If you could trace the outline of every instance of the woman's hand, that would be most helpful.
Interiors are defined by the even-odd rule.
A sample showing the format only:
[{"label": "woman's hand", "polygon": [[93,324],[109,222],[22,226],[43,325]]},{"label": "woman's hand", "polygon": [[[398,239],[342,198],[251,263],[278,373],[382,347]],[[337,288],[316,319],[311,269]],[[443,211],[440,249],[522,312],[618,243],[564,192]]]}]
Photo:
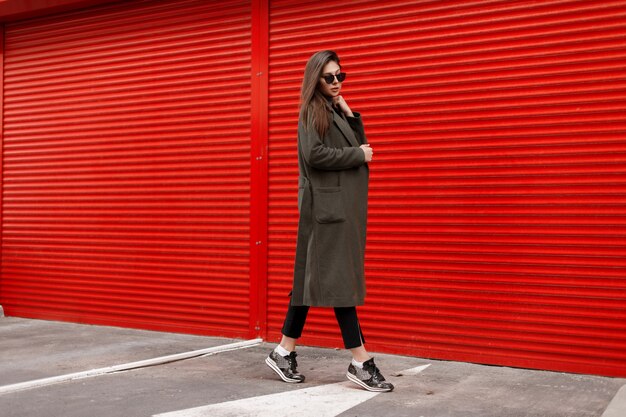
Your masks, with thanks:
[{"label": "woman's hand", "polygon": [[364,144],[359,147],[363,150],[363,151],[365,155],[365,162],[371,162],[372,160],[373,155],[373,151],[369,144]]},{"label": "woman's hand", "polygon": [[353,113],[341,95],[340,95],[333,97],[333,106],[338,107],[345,115],[350,117],[354,117]]}]

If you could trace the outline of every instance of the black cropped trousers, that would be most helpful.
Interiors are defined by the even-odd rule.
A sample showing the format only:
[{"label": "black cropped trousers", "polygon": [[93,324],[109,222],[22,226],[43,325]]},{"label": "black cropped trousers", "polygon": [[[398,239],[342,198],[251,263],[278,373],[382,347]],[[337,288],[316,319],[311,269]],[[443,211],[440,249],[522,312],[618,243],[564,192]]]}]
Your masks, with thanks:
[{"label": "black cropped trousers", "polygon": [[[361,328],[357,316],[356,307],[335,307],[334,312],[341,331],[345,348],[350,349],[358,347],[365,343]],[[288,337],[296,339],[300,338],[304,327],[310,306],[292,306],[290,301],[289,306],[282,329],[282,334]]]}]

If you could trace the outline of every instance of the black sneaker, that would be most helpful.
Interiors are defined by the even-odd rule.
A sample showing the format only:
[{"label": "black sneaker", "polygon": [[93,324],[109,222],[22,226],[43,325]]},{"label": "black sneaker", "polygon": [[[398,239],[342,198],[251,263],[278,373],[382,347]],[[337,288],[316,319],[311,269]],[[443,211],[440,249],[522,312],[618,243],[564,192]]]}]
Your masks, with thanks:
[{"label": "black sneaker", "polygon": [[283,381],[290,383],[300,383],[304,381],[305,377],[297,372],[296,352],[291,352],[288,356],[282,357],[276,351],[272,351],[266,359],[265,361],[267,365],[277,373]]},{"label": "black sneaker", "polygon": [[349,366],[348,371],[346,375],[349,380],[359,385],[369,391],[380,392],[386,392],[391,391],[395,388],[391,383],[387,382],[374,363],[374,359],[372,358],[363,363],[363,367],[362,369],[355,366],[351,363]]}]

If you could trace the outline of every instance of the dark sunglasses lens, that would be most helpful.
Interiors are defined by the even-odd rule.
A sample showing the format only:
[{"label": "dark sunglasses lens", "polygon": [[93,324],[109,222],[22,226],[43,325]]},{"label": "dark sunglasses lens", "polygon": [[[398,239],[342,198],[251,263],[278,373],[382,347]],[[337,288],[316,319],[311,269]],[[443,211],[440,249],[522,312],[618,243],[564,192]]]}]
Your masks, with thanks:
[{"label": "dark sunglasses lens", "polygon": [[341,73],[336,75],[324,75],[323,77],[325,81],[328,84],[332,84],[334,81],[336,76],[338,82],[342,82],[344,81],[346,77],[346,73]]}]

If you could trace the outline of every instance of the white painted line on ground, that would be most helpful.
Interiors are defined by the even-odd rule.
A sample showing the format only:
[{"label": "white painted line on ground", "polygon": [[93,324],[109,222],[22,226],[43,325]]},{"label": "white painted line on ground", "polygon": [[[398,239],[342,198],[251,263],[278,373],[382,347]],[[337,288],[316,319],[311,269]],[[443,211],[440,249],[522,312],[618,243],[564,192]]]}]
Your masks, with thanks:
[{"label": "white painted line on ground", "polygon": [[261,338],[223,345],[192,351],[123,364],[63,375],[18,383],[0,387],[0,395],[59,383],[79,379],[93,377],[118,372],[162,364],[203,356],[256,346],[263,342]]},{"label": "white painted line on ground", "polygon": [[[260,396],[241,399],[155,415],[152,417],[221,417],[244,416],[267,417],[296,416],[301,417],[334,417],[382,393],[379,392],[370,392],[358,387],[353,383],[346,381],[344,382],[336,383]],[[405,375],[416,375],[431,364],[427,364],[395,373]]]},{"label": "white painted line on ground", "polygon": [[601,417],[622,417],[626,416],[626,384],[619,389],[607,408],[604,412]]},{"label": "white painted line on ground", "polygon": [[309,388],[220,403],[158,415],[154,417],[206,417],[240,416],[277,417],[291,415],[301,417],[333,417],[379,394],[379,393],[366,391],[349,382],[343,382]]},{"label": "white painted line on ground", "polygon": [[426,364],[417,367],[402,371],[393,374],[391,375],[398,376],[410,376],[417,375],[430,366],[430,364]]}]

